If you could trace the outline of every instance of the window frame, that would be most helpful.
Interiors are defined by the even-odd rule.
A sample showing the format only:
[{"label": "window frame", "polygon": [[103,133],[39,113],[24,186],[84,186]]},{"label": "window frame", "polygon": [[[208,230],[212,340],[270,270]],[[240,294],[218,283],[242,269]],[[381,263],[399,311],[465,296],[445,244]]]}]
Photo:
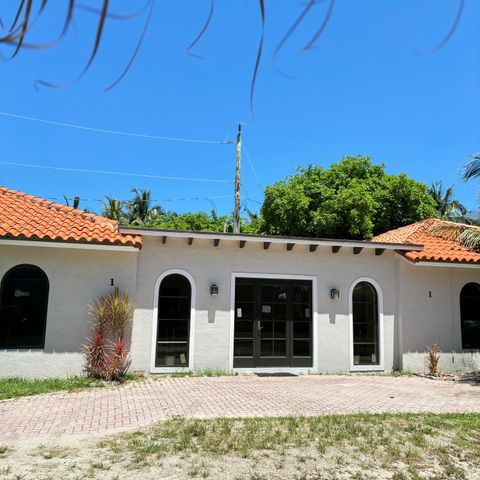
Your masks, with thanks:
[{"label": "window frame", "polygon": [[473,348],[464,347],[464,330],[463,326],[462,307],[462,293],[466,287],[470,285],[474,285],[478,288],[480,293],[480,283],[475,281],[470,281],[466,283],[461,287],[458,297],[459,301],[460,330],[460,338],[462,350],[468,352],[476,352],[480,351],[480,347],[471,347]]},{"label": "window frame", "polygon": [[[384,360],[384,326],[383,303],[383,292],[378,282],[372,278],[368,277],[358,277],[351,285],[349,291],[349,342],[350,364],[350,371],[385,371]],[[379,363],[376,365],[354,365],[354,340],[353,317],[353,292],[356,286],[363,282],[367,282],[376,290],[377,300],[378,328],[378,341]]]},{"label": "window frame", "polygon": [[46,283],[45,299],[44,313],[43,311],[44,318],[44,322],[42,335],[43,339],[41,346],[22,346],[18,345],[14,346],[0,346],[0,350],[4,351],[21,350],[40,351],[45,349],[48,314],[48,310],[50,290],[50,281],[44,269],[37,265],[24,263],[22,264],[15,265],[7,270],[3,275],[0,282],[0,322],[2,321],[1,316],[1,310],[3,302],[3,297],[5,280],[9,274],[10,274],[15,270],[21,268],[33,268],[39,271],[43,276]]},{"label": "window frame", "polygon": [[[181,269],[170,269],[163,272],[157,279],[155,283],[153,299],[154,299],[152,321],[152,339],[150,365],[150,373],[169,373],[177,371],[189,371],[193,370],[194,360],[195,315],[196,295],[196,287],[194,279],[190,273]],[[158,311],[160,292],[160,287],[163,280],[168,276],[173,274],[182,275],[189,281],[191,289],[191,297],[190,320],[188,342],[188,366],[165,366],[159,367],[155,365],[158,323]]]}]

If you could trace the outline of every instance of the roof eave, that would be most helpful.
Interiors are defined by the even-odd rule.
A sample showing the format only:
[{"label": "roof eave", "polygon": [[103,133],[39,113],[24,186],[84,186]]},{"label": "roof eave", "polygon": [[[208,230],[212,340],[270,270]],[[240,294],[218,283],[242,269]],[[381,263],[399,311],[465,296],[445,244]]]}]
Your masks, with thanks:
[{"label": "roof eave", "polygon": [[339,246],[358,247],[370,249],[403,250],[412,251],[423,251],[423,244],[414,244],[394,243],[341,239],[310,238],[306,237],[280,236],[270,236],[247,234],[241,234],[218,232],[210,232],[188,231],[141,228],[121,227],[120,225],[119,230],[121,234],[139,235],[147,237],[187,238],[200,239],[219,239],[227,241],[241,241],[262,243],[263,242],[269,242],[273,244],[287,244],[292,243],[297,244],[327,246]]}]

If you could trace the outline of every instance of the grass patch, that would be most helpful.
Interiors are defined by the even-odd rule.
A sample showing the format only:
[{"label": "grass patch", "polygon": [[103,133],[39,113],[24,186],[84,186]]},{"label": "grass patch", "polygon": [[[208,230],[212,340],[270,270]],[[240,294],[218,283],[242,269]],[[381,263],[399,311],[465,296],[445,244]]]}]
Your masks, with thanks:
[{"label": "grass patch", "polygon": [[43,393],[66,390],[71,391],[83,388],[92,387],[98,387],[103,385],[94,379],[81,377],[59,378],[31,379],[16,377],[0,378],[0,400],[25,396],[29,396]]},{"label": "grass patch", "polygon": [[409,369],[401,369],[399,370],[395,370],[391,372],[391,376],[396,377],[402,377],[406,376],[409,377],[413,376],[413,372]]},{"label": "grass patch", "polygon": [[238,374],[237,373],[231,370],[217,369],[200,369],[202,370],[198,370],[194,371],[194,376],[199,377],[210,377],[231,376],[235,376]]},{"label": "grass patch", "polygon": [[147,430],[115,436],[100,443],[99,447],[120,458],[128,456],[132,465],[155,461],[170,455],[199,455],[203,458],[220,458],[228,456],[243,458],[253,458],[261,452],[284,452],[290,450],[313,453],[318,458],[335,452],[334,460],[337,466],[345,466],[360,459],[370,462],[378,468],[393,468],[394,478],[418,478],[423,469],[435,468],[447,478],[461,478],[462,467],[469,464],[479,465],[480,453],[480,414],[357,414],[314,417],[298,417],[235,419],[195,419],[175,418],[159,424]]}]

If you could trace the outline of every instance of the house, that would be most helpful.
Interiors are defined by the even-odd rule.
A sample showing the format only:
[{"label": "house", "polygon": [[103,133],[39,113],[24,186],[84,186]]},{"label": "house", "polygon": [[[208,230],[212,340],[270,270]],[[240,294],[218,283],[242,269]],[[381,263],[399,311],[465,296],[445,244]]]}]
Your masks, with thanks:
[{"label": "house", "polygon": [[430,235],[428,230],[440,220],[430,219],[380,235],[369,241],[303,238],[221,233],[168,231],[120,227],[115,221],[5,188],[0,186],[0,376],[56,376],[82,373],[82,347],[89,332],[87,310],[97,297],[115,285],[134,296],[134,318],[130,334],[132,369],[151,374],[208,368],[254,372],[389,372],[400,367],[423,373],[425,345],[437,342],[442,350],[441,367],[444,371],[467,371],[476,367],[480,350],[480,255],[451,241]]}]

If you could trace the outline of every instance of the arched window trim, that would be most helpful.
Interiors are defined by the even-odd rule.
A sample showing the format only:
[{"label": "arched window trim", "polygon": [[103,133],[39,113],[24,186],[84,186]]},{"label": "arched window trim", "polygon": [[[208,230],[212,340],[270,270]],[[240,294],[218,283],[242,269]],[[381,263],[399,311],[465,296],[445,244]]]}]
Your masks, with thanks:
[{"label": "arched window trim", "polygon": [[480,348],[467,348],[463,347],[464,343],[463,335],[464,335],[463,329],[462,306],[462,293],[467,286],[472,285],[477,285],[478,288],[480,288],[480,283],[475,281],[469,281],[462,286],[458,295],[459,304],[460,322],[460,338],[462,349],[463,350],[469,352],[473,351],[475,352],[480,350]]},{"label": "arched window trim", "polygon": [[[385,369],[384,364],[384,326],[383,303],[383,293],[379,283],[371,277],[358,277],[351,285],[349,291],[349,338],[350,360],[350,371],[382,371]],[[353,331],[353,292],[355,287],[362,282],[368,282],[375,288],[377,296],[378,306],[378,324],[379,332],[378,336],[379,346],[379,365],[354,365]]]},{"label": "arched window trim", "polygon": [[45,270],[37,265],[25,263],[15,265],[8,270],[4,273],[1,279],[0,286],[0,309],[3,302],[3,298],[4,286],[5,280],[10,273],[15,270],[21,268],[33,268],[38,270],[43,275],[46,282],[46,299],[44,315],[45,315],[45,320],[43,330],[43,342],[41,346],[35,347],[0,347],[0,350],[43,350],[45,347],[46,337],[46,333],[48,317],[48,310],[50,287],[50,282]]},{"label": "arched window trim", "polygon": [[[150,371],[152,373],[166,373],[174,371],[182,371],[193,370],[194,360],[195,317],[196,293],[196,284],[191,274],[185,270],[179,269],[170,269],[163,272],[156,280],[154,288],[154,300],[152,322],[152,343],[151,348]],[[188,366],[184,367],[159,367],[155,366],[158,319],[158,309],[160,286],[164,278],[172,274],[176,274],[184,276],[189,281],[191,288],[190,330],[189,337],[189,345]]]}]

